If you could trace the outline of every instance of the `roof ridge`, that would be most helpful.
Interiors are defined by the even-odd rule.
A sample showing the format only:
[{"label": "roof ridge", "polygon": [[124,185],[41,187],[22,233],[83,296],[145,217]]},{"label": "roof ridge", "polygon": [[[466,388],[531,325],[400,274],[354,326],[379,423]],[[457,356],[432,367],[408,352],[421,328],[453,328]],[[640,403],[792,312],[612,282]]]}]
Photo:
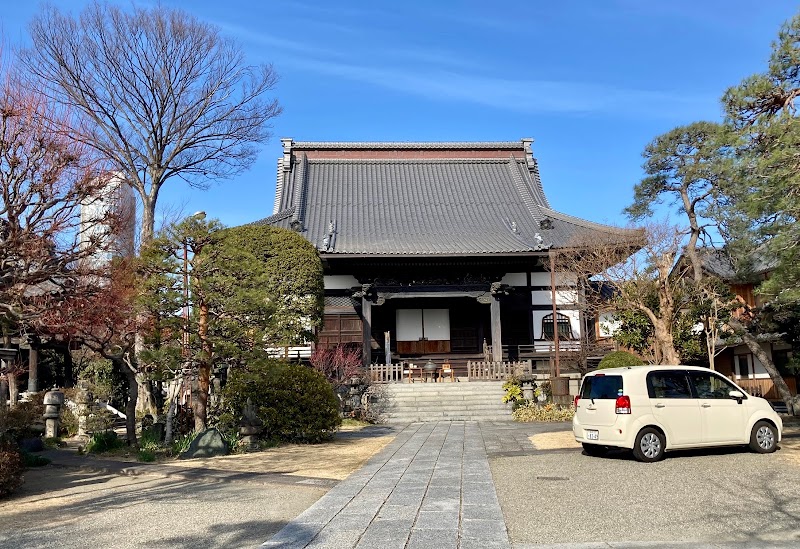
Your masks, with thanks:
[{"label": "roof ridge", "polygon": [[506,163],[513,181],[528,211],[533,219],[537,221],[541,221],[541,210],[534,197],[525,183],[522,176],[516,166],[514,166],[513,158],[509,158]]},{"label": "roof ridge", "polygon": [[276,213],[268,217],[257,220],[245,225],[256,225],[269,224],[277,222],[287,218],[291,216],[296,208],[292,207]]},{"label": "roof ridge", "polygon": [[297,141],[292,144],[294,149],[310,148],[323,149],[360,149],[364,148],[381,149],[412,149],[416,148],[423,149],[504,149],[511,148],[523,150],[523,141],[505,141],[491,142],[487,141],[471,142],[466,141],[434,142],[393,141],[357,142],[331,142]]},{"label": "roof ridge", "polygon": [[[436,163],[440,164],[445,163],[461,164],[470,163],[493,164],[509,164],[509,157],[503,157],[501,158],[416,158],[406,159],[400,158],[309,158],[307,163],[314,164],[320,164],[324,163],[331,164],[336,163],[359,164],[417,164],[421,163],[432,164]],[[524,159],[510,157],[520,164],[526,163]]]},{"label": "roof ridge", "polygon": [[625,228],[615,227],[611,225],[607,225],[590,221],[554,210],[551,208],[542,207],[540,207],[542,212],[549,217],[555,218],[565,222],[571,223],[589,228],[597,229],[606,232],[621,234],[629,234],[641,231],[639,228]]}]

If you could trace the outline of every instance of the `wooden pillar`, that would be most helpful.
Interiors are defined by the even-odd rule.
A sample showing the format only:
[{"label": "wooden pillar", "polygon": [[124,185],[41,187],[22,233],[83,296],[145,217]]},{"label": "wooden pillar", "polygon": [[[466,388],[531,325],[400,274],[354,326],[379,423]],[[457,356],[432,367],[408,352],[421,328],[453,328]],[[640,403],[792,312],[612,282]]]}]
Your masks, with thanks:
[{"label": "wooden pillar", "polygon": [[363,342],[362,351],[362,363],[365,368],[369,367],[371,360],[371,301],[365,294],[362,298],[362,324],[363,334],[362,338]]},{"label": "wooden pillar", "polygon": [[38,350],[32,346],[29,351],[28,370],[28,386],[27,391],[33,393],[38,392]]},{"label": "wooden pillar", "polygon": [[491,319],[492,347],[492,359],[496,362],[501,362],[503,358],[500,306],[499,295],[491,299],[490,307]]},{"label": "wooden pillar", "polygon": [[556,283],[555,262],[552,250],[549,252],[551,280],[551,294],[552,304],[553,326],[554,350],[554,372],[555,377],[560,377],[560,357],[559,338],[558,321],[557,302]]}]

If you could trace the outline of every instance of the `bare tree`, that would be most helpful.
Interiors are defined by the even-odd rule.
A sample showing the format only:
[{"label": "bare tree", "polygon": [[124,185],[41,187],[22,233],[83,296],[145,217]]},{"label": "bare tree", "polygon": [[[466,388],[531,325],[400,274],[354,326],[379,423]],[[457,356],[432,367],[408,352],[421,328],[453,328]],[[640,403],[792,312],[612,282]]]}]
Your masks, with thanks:
[{"label": "bare tree", "polygon": [[66,121],[64,115],[54,111],[42,95],[21,85],[13,76],[7,75],[0,87],[0,225],[0,316],[6,324],[21,327],[36,325],[42,311],[55,306],[69,295],[76,281],[92,273],[91,262],[86,262],[108,243],[103,231],[114,229],[113,215],[109,212],[93,219],[80,220],[80,205],[102,193],[107,181],[95,174],[97,168],[85,146],[72,140],[62,131]]},{"label": "bare tree", "polygon": [[610,306],[618,310],[635,310],[645,316],[652,327],[652,339],[653,357],[648,357],[652,362],[664,364],[680,364],[680,355],[675,345],[673,334],[679,316],[693,296],[686,277],[674,276],[673,268],[680,250],[681,234],[669,225],[654,223],[647,226],[641,234],[641,249],[632,255],[631,245],[621,246],[618,237],[609,238],[599,233],[584,237],[559,254],[559,269],[575,273],[585,281],[582,287],[584,306],[587,310],[596,313]]},{"label": "bare tree", "polygon": [[276,100],[264,99],[278,79],[271,65],[246,66],[240,45],[221,35],[219,29],[186,13],[160,6],[150,9],[134,8],[129,11],[108,4],[92,3],[77,18],[48,6],[30,24],[32,46],[21,53],[23,64],[47,96],[80,114],[89,124],[73,126],[70,136],[112,160],[142,199],[141,244],[152,240],[157,197],[164,183],[174,176],[197,188],[206,188],[212,180],[230,177],[249,167],[257,156],[256,145],[269,139],[269,121],[282,111]]}]

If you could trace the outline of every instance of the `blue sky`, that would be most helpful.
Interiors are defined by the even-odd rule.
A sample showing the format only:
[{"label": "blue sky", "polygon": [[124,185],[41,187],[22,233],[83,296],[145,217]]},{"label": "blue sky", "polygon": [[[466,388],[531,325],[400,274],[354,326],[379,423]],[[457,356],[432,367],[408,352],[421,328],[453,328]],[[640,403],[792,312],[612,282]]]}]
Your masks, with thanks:
[{"label": "blue sky", "polygon": [[[279,137],[308,141],[503,141],[534,137],[534,154],[538,158],[545,191],[555,209],[593,221],[625,225],[621,210],[632,200],[632,189],[641,177],[642,150],[654,137],[676,126],[701,119],[718,120],[722,114],[718,99],[727,87],[764,68],[781,23],[798,13],[798,3],[785,1],[693,1],[645,2],[637,0],[550,2],[425,1],[377,2],[195,0],[191,2],[163,0],[163,5],[176,6],[217,25],[242,43],[249,63],[272,62],[281,78],[274,92],[285,111],[273,124],[273,138],[264,148],[250,171],[202,192],[176,179],[167,183],[159,199],[160,208],[190,214],[201,209],[231,226],[271,215],[275,188],[275,163],[281,152]],[[26,42],[26,24],[39,9],[35,3],[9,2],[0,16],[6,42]],[[78,12],[86,1],[62,0],[55,3],[64,10]]]}]

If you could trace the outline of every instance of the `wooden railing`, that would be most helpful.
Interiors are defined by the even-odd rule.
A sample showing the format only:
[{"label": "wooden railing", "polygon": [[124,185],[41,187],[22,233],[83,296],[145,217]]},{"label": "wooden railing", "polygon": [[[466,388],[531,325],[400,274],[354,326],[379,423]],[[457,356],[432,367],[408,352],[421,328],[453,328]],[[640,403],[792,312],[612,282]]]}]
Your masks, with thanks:
[{"label": "wooden railing", "polygon": [[[733,379],[734,382],[741,387],[748,393],[754,396],[759,396],[767,399],[776,400],[780,400],[781,398],[776,389],[772,380],[768,378],[761,378],[757,379]],[[797,394],[796,382],[795,378],[783,378],[793,396]]]},{"label": "wooden railing", "polygon": [[369,379],[374,383],[382,383],[399,382],[403,380],[403,372],[406,367],[399,363],[387,364],[370,364],[368,369]]},{"label": "wooden railing", "polygon": [[533,371],[531,361],[501,362],[483,361],[479,362],[469,361],[467,364],[468,380],[472,381],[487,380],[504,380],[513,375],[531,374]]},{"label": "wooden railing", "polygon": [[[541,358],[555,352],[555,343],[552,341],[546,341],[538,341],[533,344],[511,345],[502,345],[503,357],[505,359],[513,358],[519,360],[523,360],[533,358]],[[559,350],[562,352],[576,352],[581,350],[581,342],[573,340],[564,340],[559,342]],[[492,345],[486,345],[484,348],[484,354],[489,361],[492,356]]]}]

